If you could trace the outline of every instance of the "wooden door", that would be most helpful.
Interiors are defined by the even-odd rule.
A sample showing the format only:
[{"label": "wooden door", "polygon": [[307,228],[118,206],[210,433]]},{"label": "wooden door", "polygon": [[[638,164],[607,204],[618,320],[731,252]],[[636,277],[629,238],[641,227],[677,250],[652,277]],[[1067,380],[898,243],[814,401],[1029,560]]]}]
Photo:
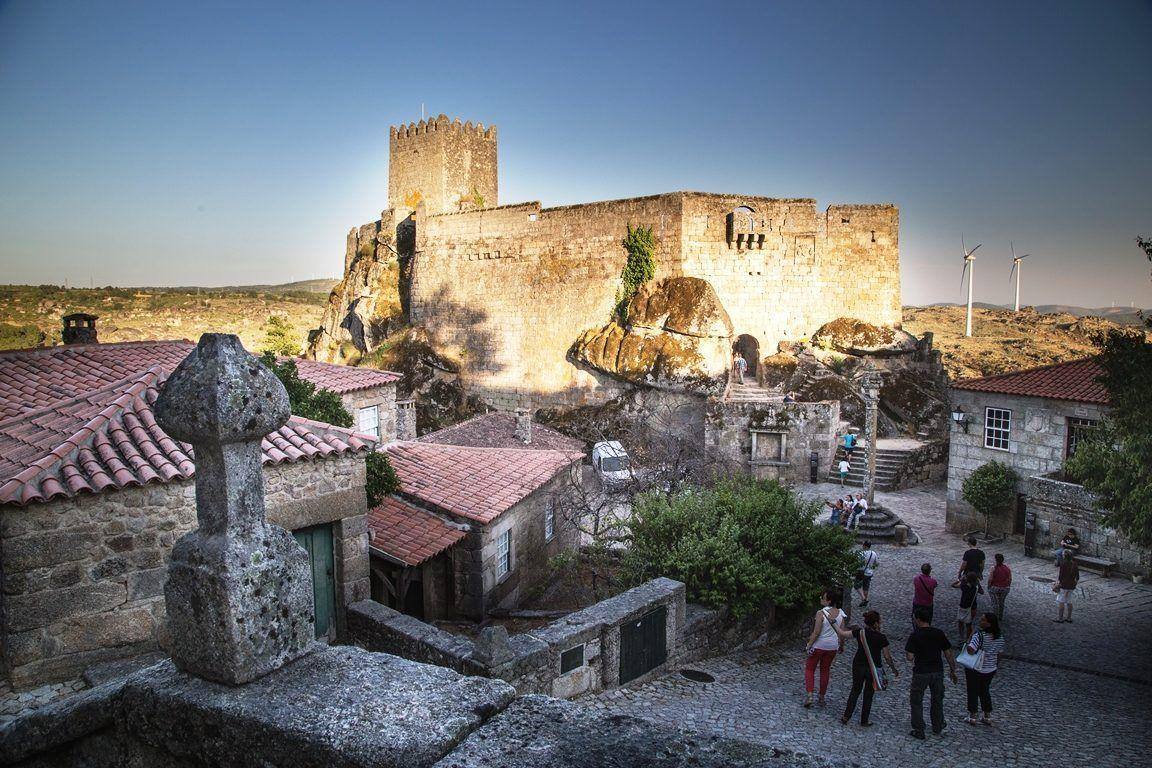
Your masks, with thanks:
[{"label": "wooden door", "polygon": [[312,577],[315,612],[315,629],[317,637],[335,637],[335,593],[333,537],[330,523],[294,531],[293,535],[308,554]]},{"label": "wooden door", "polygon": [[644,615],[640,619],[629,622],[621,626],[620,668],[619,683],[622,685],[641,676],[664,663],[667,657],[666,626],[667,606],[661,606]]}]

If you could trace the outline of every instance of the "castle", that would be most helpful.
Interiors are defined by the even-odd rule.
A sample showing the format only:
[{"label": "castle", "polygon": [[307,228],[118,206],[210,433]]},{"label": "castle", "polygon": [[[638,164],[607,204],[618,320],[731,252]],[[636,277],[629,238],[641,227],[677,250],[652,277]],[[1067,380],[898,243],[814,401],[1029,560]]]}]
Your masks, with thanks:
[{"label": "castle", "polygon": [[[549,208],[535,202],[499,205],[496,130],[442,116],[390,130],[389,206],[380,219],[353,230],[348,237],[344,280],[334,291],[321,329],[313,333],[309,352],[320,360],[350,363],[371,352],[388,331],[387,314],[401,308],[410,326],[423,329],[436,353],[465,380],[469,391],[502,408],[525,402],[557,405],[602,402],[620,391],[622,379],[573,357],[572,348],[582,332],[609,324],[620,301],[621,272],[628,256],[621,243],[629,225],[651,227],[657,241],[655,286],[673,278],[694,278],[709,284],[729,321],[715,339],[725,353],[701,352],[697,360],[708,375],[723,376],[734,344],[755,371],[759,360],[775,353],[781,341],[805,339],[825,323],[841,317],[855,317],[877,325],[898,326],[901,320],[898,209],[892,204],[831,205],[820,212],[812,199],[681,192]],[[691,330],[676,340],[695,344]]]}]

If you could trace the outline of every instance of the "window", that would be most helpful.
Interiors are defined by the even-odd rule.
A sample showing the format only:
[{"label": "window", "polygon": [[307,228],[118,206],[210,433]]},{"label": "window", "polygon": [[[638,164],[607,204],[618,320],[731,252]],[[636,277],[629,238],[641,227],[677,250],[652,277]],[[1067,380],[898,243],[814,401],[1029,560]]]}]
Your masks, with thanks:
[{"label": "window", "polygon": [[554,537],[555,511],[553,502],[549,499],[545,511],[545,541],[551,541]]},{"label": "window", "polygon": [[1080,442],[1086,438],[1099,424],[1097,420],[1082,418],[1077,418],[1069,417],[1067,420],[1067,441],[1066,456],[1072,456]]},{"label": "window", "polygon": [[367,407],[358,409],[358,432],[374,435],[378,440],[380,436],[379,427],[379,411],[377,405]]},{"label": "window", "polygon": [[564,651],[561,655],[560,662],[560,673],[565,674],[581,667],[584,665],[584,658],[585,644]]},{"label": "window", "polygon": [[497,556],[496,571],[497,578],[502,577],[511,571],[512,567],[511,550],[511,530],[509,529],[501,534],[497,541]]},{"label": "window", "polygon": [[984,447],[997,450],[1008,451],[1011,425],[1011,410],[987,407],[985,416]]}]

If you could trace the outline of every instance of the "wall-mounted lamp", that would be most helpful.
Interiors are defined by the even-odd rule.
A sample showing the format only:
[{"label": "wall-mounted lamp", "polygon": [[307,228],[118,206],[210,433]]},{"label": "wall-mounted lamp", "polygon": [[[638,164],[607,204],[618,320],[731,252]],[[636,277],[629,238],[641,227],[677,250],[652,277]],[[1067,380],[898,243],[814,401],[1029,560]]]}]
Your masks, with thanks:
[{"label": "wall-mounted lamp", "polygon": [[951,414],[951,419],[967,433],[968,429],[967,427],[969,420],[968,415],[965,411],[962,406],[956,406]]}]

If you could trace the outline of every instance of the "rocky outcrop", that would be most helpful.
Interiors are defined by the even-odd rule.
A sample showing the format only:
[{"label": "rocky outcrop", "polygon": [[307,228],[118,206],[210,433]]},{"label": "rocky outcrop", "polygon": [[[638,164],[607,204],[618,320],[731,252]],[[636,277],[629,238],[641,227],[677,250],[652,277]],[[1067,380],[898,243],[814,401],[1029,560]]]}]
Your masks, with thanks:
[{"label": "rocky outcrop", "polygon": [[832,349],[842,353],[861,356],[891,356],[911,353],[917,349],[917,339],[907,332],[888,326],[878,326],[856,319],[842,317],[825,324],[812,335],[811,340],[816,347],[824,349]]},{"label": "rocky outcrop", "polygon": [[678,277],[665,280],[653,286],[645,286],[629,302],[623,315],[601,328],[586,330],[573,345],[570,355],[573,360],[622,381],[638,386],[705,394],[722,390],[727,374],[731,350],[732,323],[711,285],[706,281],[695,278]]}]

